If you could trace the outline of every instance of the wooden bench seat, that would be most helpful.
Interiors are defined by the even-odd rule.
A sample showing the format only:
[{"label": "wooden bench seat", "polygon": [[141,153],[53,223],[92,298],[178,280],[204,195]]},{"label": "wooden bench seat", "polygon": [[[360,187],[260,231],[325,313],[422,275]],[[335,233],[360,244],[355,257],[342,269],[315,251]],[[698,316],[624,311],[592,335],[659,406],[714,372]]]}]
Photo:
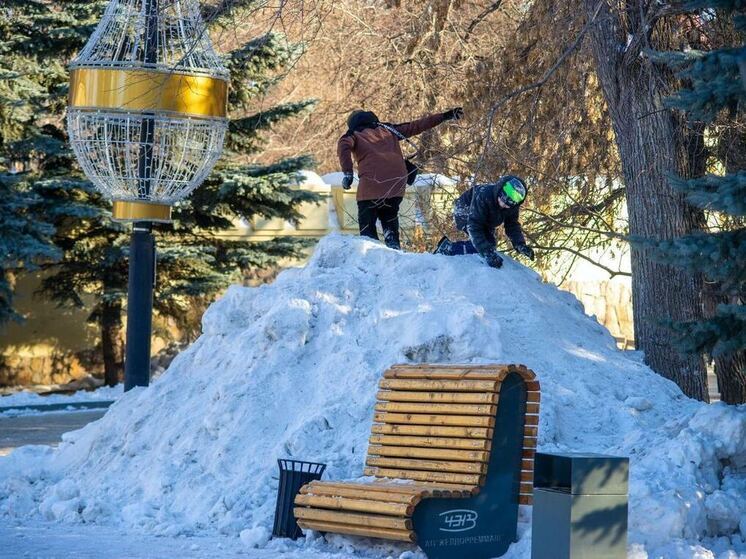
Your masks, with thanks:
[{"label": "wooden bench seat", "polygon": [[431,558],[466,557],[475,559],[500,556],[515,539],[518,504],[531,504],[533,461],[537,440],[540,388],[534,373],[522,365],[397,365],[388,370],[380,381],[364,474],[373,478],[369,481],[315,481],[304,486],[295,500],[294,512],[300,528],[418,543]]}]

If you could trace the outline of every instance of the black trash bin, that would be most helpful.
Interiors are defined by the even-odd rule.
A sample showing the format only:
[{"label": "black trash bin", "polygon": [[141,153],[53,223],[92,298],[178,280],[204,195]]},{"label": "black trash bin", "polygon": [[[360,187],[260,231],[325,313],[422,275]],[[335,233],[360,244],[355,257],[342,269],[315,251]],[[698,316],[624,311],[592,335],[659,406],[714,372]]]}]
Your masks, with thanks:
[{"label": "black trash bin", "polygon": [[303,485],[312,481],[320,479],[327,465],[325,464],[285,459],[277,459],[280,471],[276,509],[272,537],[284,537],[296,539],[302,535],[302,531],[298,526],[293,512],[294,500]]}]

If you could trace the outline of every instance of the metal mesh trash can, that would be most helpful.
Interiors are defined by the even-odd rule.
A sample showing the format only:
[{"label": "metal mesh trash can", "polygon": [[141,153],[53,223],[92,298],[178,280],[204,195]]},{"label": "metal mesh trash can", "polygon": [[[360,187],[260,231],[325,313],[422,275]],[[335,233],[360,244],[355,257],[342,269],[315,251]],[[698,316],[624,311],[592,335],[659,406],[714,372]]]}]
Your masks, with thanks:
[{"label": "metal mesh trash can", "polygon": [[580,454],[576,453],[558,454],[536,453],[533,498],[532,559],[626,559],[628,498],[628,458],[586,453]]},{"label": "metal mesh trash can", "polygon": [[311,481],[320,479],[326,467],[325,464],[285,459],[277,459],[280,471],[277,500],[272,537],[284,537],[296,539],[302,535],[302,531],[298,526],[293,512],[294,500],[303,485]]}]

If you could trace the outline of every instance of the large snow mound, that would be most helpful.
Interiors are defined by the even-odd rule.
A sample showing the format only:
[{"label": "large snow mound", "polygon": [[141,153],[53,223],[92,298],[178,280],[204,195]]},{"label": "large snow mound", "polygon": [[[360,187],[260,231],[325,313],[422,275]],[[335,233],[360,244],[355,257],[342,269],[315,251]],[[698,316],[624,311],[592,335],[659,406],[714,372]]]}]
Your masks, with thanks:
[{"label": "large snow mound", "polygon": [[[133,390],[121,397],[102,419],[66,437],[58,449],[25,447],[0,460],[0,515],[19,520],[39,515],[57,521],[112,523],[157,534],[221,533],[238,534],[250,545],[265,546],[271,527],[277,483],[278,456],[328,462],[328,478],[352,478],[362,473],[378,380],[386,367],[399,362],[524,363],[538,373],[543,393],[539,450],[592,451],[630,456],[630,557],[736,557],[746,550],[746,408],[696,403],[629,354],[617,350],[610,334],[585,313],[575,297],[541,281],[536,273],[508,258],[500,271],[488,268],[476,257],[450,257],[400,253],[368,240],[331,235],[322,240],[305,268],[286,270],[274,283],[255,288],[233,287],[204,314],[202,336],[173,362],[168,371],[149,388]],[[523,527],[523,537],[508,556],[528,558],[530,531]],[[407,550],[389,544],[385,553]],[[298,545],[323,545],[312,539]],[[363,552],[374,555],[381,550],[372,547]]]}]

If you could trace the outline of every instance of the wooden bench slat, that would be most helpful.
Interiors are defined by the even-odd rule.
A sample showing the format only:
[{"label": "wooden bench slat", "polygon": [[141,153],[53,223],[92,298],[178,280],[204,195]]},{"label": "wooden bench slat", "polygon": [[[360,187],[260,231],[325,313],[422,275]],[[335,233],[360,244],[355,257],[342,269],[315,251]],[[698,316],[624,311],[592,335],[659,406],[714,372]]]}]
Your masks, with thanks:
[{"label": "wooden bench slat", "polygon": [[432,414],[413,414],[381,412],[374,412],[374,423],[420,425],[447,426],[482,427],[489,428],[493,428],[495,424],[495,416],[489,416],[442,415]]},{"label": "wooden bench slat", "polygon": [[375,406],[375,411],[385,412],[400,413],[434,414],[457,415],[494,416],[498,407],[494,405],[476,404],[459,404],[408,402],[378,402]]},{"label": "wooden bench slat", "polygon": [[502,380],[505,375],[503,371],[493,367],[480,370],[473,367],[465,368],[454,368],[452,369],[441,367],[439,368],[418,368],[410,369],[394,368],[389,370],[384,373],[384,378],[389,379],[412,379],[435,380]]},{"label": "wooden bench slat", "polygon": [[432,460],[388,457],[382,456],[369,456],[366,460],[366,465],[370,466],[379,467],[412,470],[418,470],[440,472],[449,472],[473,474],[485,474],[487,469],[487,464],[479,462],[462,462],[439,460]]},{"label": "wooden bench slat", "polygon": [[499,397],[499,392],[446,392],[382,390],[377,393],[377,400],[382,401],[413,402],[452,403],[467,404],[465,403],[480,404],[497,404]]},{"label": "wooden bench slat", "polygon": [[351,482],[313,481],[303,487],[308,489],[305,493],[316,493],[318,486],[328,488],[332,491],[338,489],[347,490],[345,489],[364,491],[371,495],[370,500],[383,500],[387,502],[386,495],[395,495],[402,496],[408,499],[404,502],[409,502],[408,498],[414,497],[415,499],[432,495],[436,493],[435,487],[428,484],[415,482],[399,483],[395,481],[385,481],[377,479],[367,482]]},{"label": "wooden bench slat", "polygon": [[310,520],[299,520],[298,525],[303,529],[309,529],[324,532],[328,532],[370,537],[390,540],[401,541],[416,543],[416,534],[412,531],[398,530],[381,528],[352,526],[352,525]]},{"label": "wooden bench slat", "polygon": [[389,424],[374,424],[370,430],[374,434],[410,435],[417,436],[452,437],[482,439],[486,439],[491,440],[493,433],[492,428],[482,428],[455,426],[402,425]]},{"label": "wooden bench slat", "polygon": [[502,378],[508,373],[517,373],[526,381],[535,381],[536,377],[535,373],[524,365],[519,364],[497,365],[469,365],[431,364],[400,364],[392,367],[383,375],[405,372],[414,372],[418,374],[449,374],[462,372],[477,373],[481,372],[492,373],[498,375]]},{"label": "wooden bench slat", "polygon": [[319,509],[297,507],[293,510],[296,519],[313,520],[360,526],[404,530],[412,530],[412,522],[411,518],[406,518],[341,512]]},{"label": "wooden bench slat", "polygon": [[414,506],[409,504],[385,502],[371,500],[355,499],[348,498],[306,494],[298,494],[295,499],[295,505],[329,509],[384,514],[395,516],[411,516]]},{"label": "wooden bench slat", "polygon": [[476,495],[479,491],[479,486],[439,482],[425,482],[408,480],[404,483],[376,478],[369,482],[347,482],[313,481],[303,487],[310,487],[313,491],[317,485],[347,488],[358,488],[373,493],[413,495],[423,497],[436,496],[445,496]]},{"label": "wooden bench slat", "polygon": [[501,395],[497,392],[429,392],[406,390],[379,390],[375,398],[380,402],[411,402],[441,404],[496,404]]},{"label": "wooden bench slat", "polygon": [[370,445],[368,451],[368,455],[413,458],[418,458],[474,462],[487,462],[489,459],[489,452],[483,451],[460,450],[433,448],[408,447],[379,445]]},{"label": "wooden bench slat", "polygon": [[421,370],[437,369],[454,370],[460,369],[479,370],[493,370],[498,371],[510,366],[516,366],[514,365],[490,364],[463,364],[441,363],[424,363],[414,364],[400,363],[391,366],[389,370],[410,370],[414,369]]},{"label": "wooden bench slat", "polygon": [[395,479],[408,479],[420,481],[424,481],[441,482],[468,485],[483,485],[484,481],[484,476],[475,474],[466,474],[447,472],[436,472],[417,470],[407,470],[371,467],[366,467],[363,474],[377,477]]},{"label": "wooden bench slat", "polygon": [[490,451],[492,441],[485,439],[454,438],[448,437],[425,437],[409,436],[381,435],[375,434],[370,436],[369,441],[370,444],[392,446],[413,447],[436,448]]},{"label": "wooden bench slat", "polygon": [[423,486],[412,483],[381,482],[377,480],[365,482],[341,481],[337,482],[331,481],[313,481],[303,487],[314,488],[319,485],[333,487],[358,488],[364,488],[367,490],[384,493],[396,493],[406,495],[421,494]]},{"label": "wooden bench slat", "polygon": [[501,381],[494,380],[430,380],[408,379],[387,379],[385,378],[380,380],[379,385],[381,389],[393,390],[416,391],[473,392],[497,392]]},{"label": "wooden bench slat", "polygon": [[[477,485],[468,485],[456,483],[425,481],[408,480],[407,486],[416,487],[420,488],[420,494],[423,498],[434,497],[464,497],[477,495],[481,488]],[[390,486],[393,482],[377,478],[370,485],[374,487],[379,485]]]},{"label": "wooden bench slat", "polygon": [[374,491],[367,487],[343,487],[320,484],[311,485],[307,484],[301,488],[300,494],[308,494],[330,496],[345,497],[355,499],[369,500],[416,505],[421,499],[421,494],[424,491],[401,493],[403,492],[383,491]]},{"label": "wooden bench slat", "polygon": [[[423,492],[421,497],[465,497],[477,495],[481,488],[477,485],[469,485],[453,483],[425,481],[415,481],[411,480],[410,482],[413,486],[422,488]],[[387,484],[392,483],[377,478],[372,485]]]}]

